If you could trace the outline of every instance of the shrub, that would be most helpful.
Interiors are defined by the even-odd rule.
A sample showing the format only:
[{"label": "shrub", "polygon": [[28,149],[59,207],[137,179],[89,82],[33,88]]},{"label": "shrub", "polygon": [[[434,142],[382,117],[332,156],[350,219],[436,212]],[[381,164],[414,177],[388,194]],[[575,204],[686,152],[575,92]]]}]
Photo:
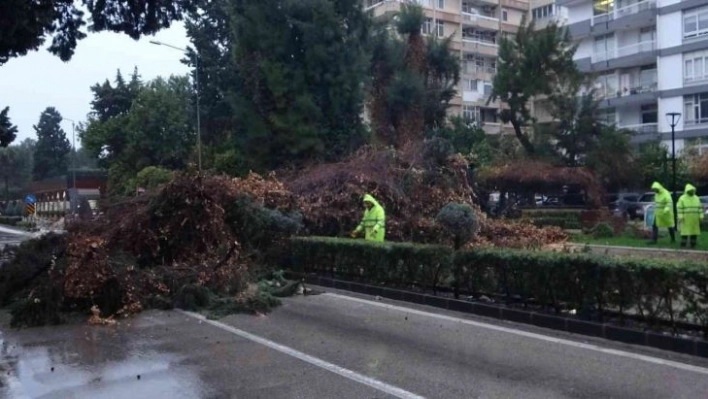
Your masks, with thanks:
[{"label": "shrub", "polygon": [[0,216],[0,224],[8,225],[10,226],[14,226],[18,224],[18,223],[22,221],[22,218],[17,216]]},{"label": "shrub", "polygon": [[604,238],[610,238],[614,237],[614,230],[612,226],[607,223],[598,223],[592,230],[592,236],[597,239]]},{"label": "shrub", "polygon": [[387,243],[377,244],[364,241],[323,238],[297,238],[292,240],[292,250],[295,270],[376,283],[384,283],[402,287],[414,285],[436,289],[453,283],[473,295],[501,296],[510,302],[514,298],[524,303],[531,303],[560,311],[563,307],[577,309],[586,314],[603,314],[609,310],[619,312],[621,320],[628,315],[636,315],[653,325],[660,319],[676,322],[700,323],[708,337],[708,267],[698,263],[645,259],[607,257],[585,254],[499,249],[481,249],[453,251],[445,247]]},{"label": "shrub", "polygon": [[469,241],[478,231],[480,226],[478,216],[470,206],[466,204],[454,203],[449,203],[437,214],[436,221],[444,227],[454,238],[454,246],[457,251],[464,243]]}]

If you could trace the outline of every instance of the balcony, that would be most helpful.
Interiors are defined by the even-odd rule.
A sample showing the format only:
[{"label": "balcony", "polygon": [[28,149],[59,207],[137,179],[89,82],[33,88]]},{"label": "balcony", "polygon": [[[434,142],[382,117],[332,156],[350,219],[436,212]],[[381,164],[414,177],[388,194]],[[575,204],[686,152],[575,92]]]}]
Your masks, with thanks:
[{"label": "balcony", "polygon": [[684,127],[687,128],[692,128],[705,127],[705,125],[708,125],[708,117],[702,117],[704,118],[700,118],[686,119],[684,122]]},{"label": "balcony", "polygon": [[496,68],[475,65],[474,63],[463,63],[462,71],[463,78],[476,79],[486,81],[491,81],[496,73]]},{"label": "balcony", "polygon": [[656,9],[656,0],[645,0],[621,8],[617,8],[607,13],[592,16],[590,21],[591,25],[608,22],[614,20],[624,17],[636,14],[643,11]]},{"label": "balcony", "polygon": [[622,125],[618,126],[620,129],[624,129],[634,131],[636,135],[654,134],[658,134],[658,123],[645,123],[641,124]]},{"label": "balcony", "polygon": [[485,29],[496,30],[499,28],[499,19],[497,18],[466,12],[461,12],[462,20],[463,25],[485,28]]},{"label": "balcony", "polygon": [[596,62],[606,61],[612,59],[638,54],[644,52],[648,52],[656,50],[656,41],[645,41],[627,46],[615,48],[614,45],[606,51],[597,52],[592,55],[591,59],[593,63]]},{"label": "balcony", "polygon": [[502,7],[507,8],[511,8],[519,10],[522,10],[527,12],[529,9],[529,2],[527,1],[511,0],[500,0],[500,3]]},{"label": "balcony", "polygon": [[487,38],[473,37],[463,37],[462,41],[463,43],[463,50],[468,52],[480,54],[490,56],[496,57],[498,53],[498,45],[496,44],[496,40]]}]

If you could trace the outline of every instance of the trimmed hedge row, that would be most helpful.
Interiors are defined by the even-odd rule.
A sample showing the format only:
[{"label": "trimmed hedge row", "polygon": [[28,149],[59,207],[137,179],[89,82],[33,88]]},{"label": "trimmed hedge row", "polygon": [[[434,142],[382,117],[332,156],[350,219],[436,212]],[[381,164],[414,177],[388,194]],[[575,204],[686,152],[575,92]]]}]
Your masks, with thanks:
[{"label": "trimmed hedge row", "polygon": [[578,230],[582,229],[581,216],[583,212],[582,210],[573,210],[561,209],[557,210],[547,209],[528,209],[522,211],[522,218],[539,227],[554,226],[564,229],[573,229]]},{"label": "trimmed hedge row", "polygon": [[581,254],[523,251],[504,249],[484,249],[455,251],[443,246],[426,246],[407,243],[385,243],[373,244],[360,240],[309,237],[292,239],[292,246],[295,271],[308,272],[399,286],[417,285],[435,290],[442,287],[458,288],[475,295],[501,296],[507,300],[553,308],[557,311],[567,308],[576,309],[583,314],[600,317],[617,315],[639,317],[653,326],[660,322],[700,324],[708,337],[708,266],[698,263],[598,256]]},{"label": "trimmed hedge row", "polygon": [[0,224],[12,226],[15,226],[22,221],[22,217],[20,216],[0,216]]}]

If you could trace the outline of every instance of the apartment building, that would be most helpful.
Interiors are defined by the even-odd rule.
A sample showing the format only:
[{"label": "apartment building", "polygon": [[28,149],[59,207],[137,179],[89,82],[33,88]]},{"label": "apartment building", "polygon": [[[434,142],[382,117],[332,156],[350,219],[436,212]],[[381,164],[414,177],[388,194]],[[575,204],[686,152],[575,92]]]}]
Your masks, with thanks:
[{"label": "apartment building", "polygon": [[564,11],[571,35],[580,43],[575,59],[579,68],[595,78],[595,87],[602,99],[603,117],[609,122],[636,132],[633,140],[638,143],[659,139],[671,146],[671,118],[666,114],[679,112],[682,116],[675,125],[677,151],[694,144],[701,150],[708,150],[708,0],[556,0],[556,7]]},{"label": "apartment building", "polygon": [[500,123],[498,113],[502,105],[498,103],[486,104],[492,89],[492,81],[496,71],[499,39],[504,35],[514,34],[518,29],[524,16],[529,12],[529,0],[365,0],[364,6],[377,18],[399,11],[403,3],[418,3],[424,8],[426,20],[421,28],[424,35],[435,35],[441,38],[452,37],[451,49],[460,56],[461,68],[461,77],[457,95],[451,103],[450,114],[466,116],[483,123],[483,128],[490,134],[499,134],[511,128]]}]

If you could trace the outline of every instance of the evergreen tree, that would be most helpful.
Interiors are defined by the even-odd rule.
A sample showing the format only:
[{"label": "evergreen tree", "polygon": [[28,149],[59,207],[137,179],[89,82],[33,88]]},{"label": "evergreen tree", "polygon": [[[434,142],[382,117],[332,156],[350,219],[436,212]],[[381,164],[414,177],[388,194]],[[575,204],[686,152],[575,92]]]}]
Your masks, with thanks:
[{"label": "evergreen tree", "polygon": [[10,120],[8,113],[9,113],[9,107],[5,107],[0,113],[0,147],[6,147],[12,143],[16,137],[18,131],[17,126],[13,125]]},{"label": "evergreen tree", "polygon": [[534,121],[529,108],[531,100],[540,96],[551,96],[557,88],[563,89],[577,80],[579,73],[573,59],[577,46],[572,40],[567,29],[552,23],[542,30],[536,30],[533,22],[527,25],[524,21],[513,39],[503,37],[500,42],[497,69],[493,82],[493,89],[490,101],[500,101],[509,106],[500,112],[502,122],[511,124],[517,138],[528,155],[536,154],[536,148],[530,136],[528,129]]},{"label": "evergreen tree", "polygon": [[71,146],[66,136],[65,132],[61,129],[60,124],[62,117],[58,111],[52,107],[48,107],[41,115],[38,124],[34,126],[38,138],[34,154],[34,162],[32,174],[34,180],[41,180],[47,178],[54,177],[66,174],[68,170],[67,154],[71,151]]},{"label": "evergreen tree", "polygon": [[238,78],[226,94],[239,125],[235,146],[248,158],[252,169],[269,169],[290,163],[300,163],[315,159],[336,159],[358,147],[364,142],[365,132],[361,119],[368,65],[366,42],[368,37],[369,21],[358,0],[235,0],[229,9],[230,40]]}]

